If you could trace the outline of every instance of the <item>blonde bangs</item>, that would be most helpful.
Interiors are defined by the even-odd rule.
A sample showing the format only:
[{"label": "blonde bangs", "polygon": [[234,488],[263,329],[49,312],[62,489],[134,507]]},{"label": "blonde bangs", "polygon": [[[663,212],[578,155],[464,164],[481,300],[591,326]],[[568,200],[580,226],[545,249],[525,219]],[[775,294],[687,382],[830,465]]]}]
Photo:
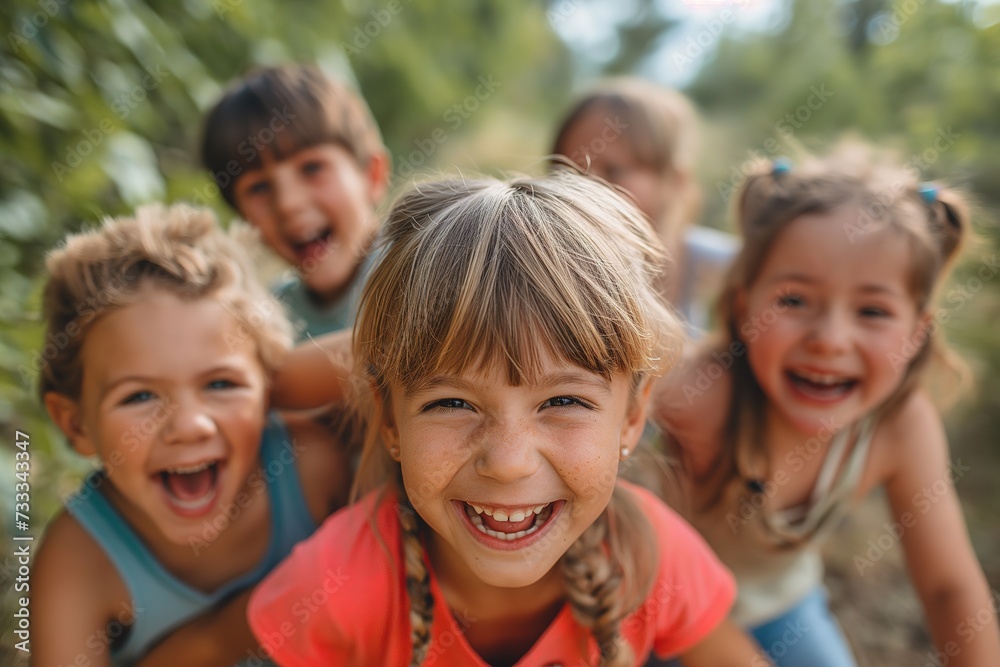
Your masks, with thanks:
[{"label": "blonde bangs", "polygon": [[[577,176],[563,175],[540,181],[490,182],[449,182],[426,185],[398,203],[387,225],[389,247],[366,287],[356,332],[358,356],[379,383],[393,382],[410,389],[434,375],[502,369],[513,386],[536,379],[545,351],[607,378],[615,373],[644,374],[658,370],[665,343],[679,330],[648,285],[658,251],[644,219],[627,202],[605,186]],[[440,203],[411,210],[416,201]],[[455,195],[462,189],[470,194],[463,199]],[[609,206],[619,219],[609,216]]]}]

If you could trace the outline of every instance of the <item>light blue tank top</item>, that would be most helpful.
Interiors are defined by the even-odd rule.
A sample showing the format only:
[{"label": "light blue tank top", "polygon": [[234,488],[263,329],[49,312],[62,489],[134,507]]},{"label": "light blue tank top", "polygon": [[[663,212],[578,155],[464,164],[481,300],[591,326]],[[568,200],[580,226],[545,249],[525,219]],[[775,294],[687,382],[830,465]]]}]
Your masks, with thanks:
[{"label": "light blue tank top", "polygon": [[[307,507],[295,462],[296,456],[285,425],[276,413],[272,413],[262,435],[260,454],[262,476],[267,485],[271,514],[271,538],[265,555],[256,568],[209,594],[197,590],[167,572],[117,510],[108,502],[100,488],[106,479],[100,471],[93,473],[78,492],[67,500],[66,509],[99,545],[115,566],[130,593],[135,614],[126,638],[111,648],[112,667],[125,667],[138,661],[161,639],[177,628],[258,582],[290,552],[293,546],[313,533],[317,527]],[[273,663],[249,655],[244,664],[269,665]],[[121,628],[109,629],[109,636],[120,636]]]}]

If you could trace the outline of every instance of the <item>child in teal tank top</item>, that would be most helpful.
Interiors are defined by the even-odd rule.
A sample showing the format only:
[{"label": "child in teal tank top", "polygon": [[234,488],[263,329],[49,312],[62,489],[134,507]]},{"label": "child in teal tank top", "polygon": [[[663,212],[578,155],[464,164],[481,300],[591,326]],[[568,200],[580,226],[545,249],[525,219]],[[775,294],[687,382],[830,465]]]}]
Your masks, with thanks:
[{"label": "child in teal tank top", "polygon": [[180,206],[140,208],[135,217],[109,220],[99,229],[72,236],[49,257],[44,303],[48,340],[69,340],[44,367],[40,390],[49,414],[77,452],[98,458],[101,469],[89,476],[49,527],[33,568],[33,665],[232,664],[264,664],[263,656],[246,625],[244,604],[253,586],[334,510],[345,503],[351,475],[347,447],[324,426],[307,417],[268,414],[270,378],[291,342],[290,328],[279,304],[259,285],[239,245],[219,229],[210,213]]}]

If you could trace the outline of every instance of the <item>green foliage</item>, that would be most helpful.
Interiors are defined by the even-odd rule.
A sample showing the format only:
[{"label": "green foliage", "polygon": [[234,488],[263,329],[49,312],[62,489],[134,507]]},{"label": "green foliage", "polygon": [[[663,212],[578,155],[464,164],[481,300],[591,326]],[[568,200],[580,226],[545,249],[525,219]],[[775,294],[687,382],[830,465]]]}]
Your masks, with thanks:
[{"label": "green foliage", "polygon": [[[254,66],[296,60],[316,62],[333,74],[353,79],[370,103],[398,167],[416,150],[414,142],[441,127],[450,142],[481,127],[506,109],[508,121],[549,125],[567,88],[569,60],[544,18],[543,8],[532,3],[495,0],[459,4],[435,0],[350,0],[343,3],[257,0],[166,1],[86,0],[7,0],[0,9],[0,155],[0,367],[0,496],[13,499],[13,431],[28,432],[32,451],[32,530],[38,534],[89,465],[71,452],[44,415],[36,395],[37,370],[45,359],[46,346],[39,315],[44,253],[68,233],[98,222],[103,216],[123,214],[146,201],[191,201],[213,207],[224,221],[234,217],[197,163],[200,119],[230,81]],[[437,165],[443,152],[435,150],[416,154],[423,170]],[[491,77],[498,84],[486,99],[475,98],[476,88]],[[10,535],[12,518],[6,511],[0,520],[0,535]],[[0,582],[6,584],[12,563],[0,563]],[[8,641],[8,613],[0,633]],[[444,117],[456,103],[464,106],[452,116]]]}]

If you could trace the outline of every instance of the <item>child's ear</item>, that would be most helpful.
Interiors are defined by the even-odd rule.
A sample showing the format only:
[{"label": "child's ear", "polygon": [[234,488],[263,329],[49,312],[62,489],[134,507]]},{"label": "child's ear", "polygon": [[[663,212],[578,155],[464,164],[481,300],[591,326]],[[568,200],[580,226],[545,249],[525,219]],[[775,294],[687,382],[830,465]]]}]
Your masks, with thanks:
[{"label": "child's ear", "polygon": [[386,448],[390,450],[394,447],[398,447],[399,435],[392,411],[391,400],[372,383],[373,400],[376,404],[375,414],[381,416],[381,423],[379,426],[379,431]]},{"label": "child's ear", "polygon": [[372,154],[364,170],[369,190],[369,198],[373,205],[377,206],[385,196],[389,185],[389,175],[391,167],[391,161],[387,152],[380,151]]},{"label": "child's ear", "polygon": [[620,443],[624,447],[634,449],[645,428],[647,411],[654,382],[652,377],[646,377],[641,382],[630,403],[622,429]]},{"label": "child's ear", "polygon": [[46,392],[44,396],[45,407],[52,421],[57,425],[67,438],[74,449],[83,456],[91,456],[97,453],[96,448],[83,427],[81,410],[78,402],[62,394],[55,392]]}]

